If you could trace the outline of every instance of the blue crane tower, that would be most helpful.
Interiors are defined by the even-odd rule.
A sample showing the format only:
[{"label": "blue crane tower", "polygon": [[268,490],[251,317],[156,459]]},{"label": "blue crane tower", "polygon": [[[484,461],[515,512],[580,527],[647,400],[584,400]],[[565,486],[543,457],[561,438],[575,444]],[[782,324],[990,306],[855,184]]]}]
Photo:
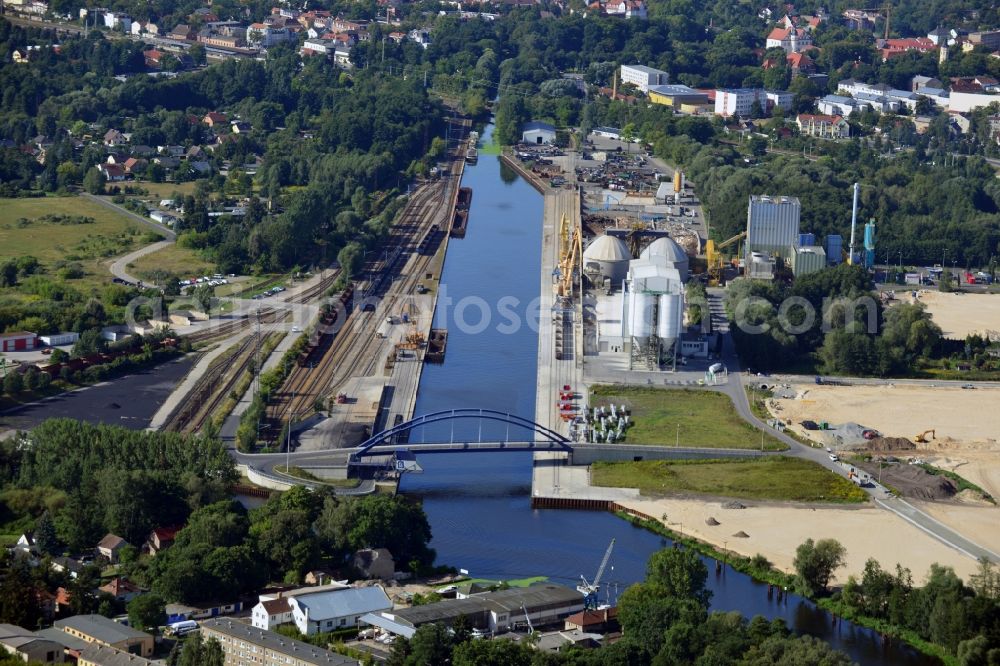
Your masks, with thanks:
[{"label": "blue crane tower", "polygon": [[864,226],[864,245],[865,251],[864,262],[864,266],[869,269],[874,266],[875,254],[876,227],[874,217]]}]

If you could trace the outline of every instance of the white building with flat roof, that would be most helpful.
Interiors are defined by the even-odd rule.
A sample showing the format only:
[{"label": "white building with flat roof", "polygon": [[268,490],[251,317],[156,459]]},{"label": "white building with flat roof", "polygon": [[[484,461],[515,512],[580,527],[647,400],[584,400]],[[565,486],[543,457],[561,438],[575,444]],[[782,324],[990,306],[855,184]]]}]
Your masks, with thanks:
[{"label": "white building with flat roof", "polygon": [[641,65],[622,65],[620,69],[621,82],[633,84],[644,93],[648,93],[650,86],[665,85],[669,83],[669,74],[661,70]]}]

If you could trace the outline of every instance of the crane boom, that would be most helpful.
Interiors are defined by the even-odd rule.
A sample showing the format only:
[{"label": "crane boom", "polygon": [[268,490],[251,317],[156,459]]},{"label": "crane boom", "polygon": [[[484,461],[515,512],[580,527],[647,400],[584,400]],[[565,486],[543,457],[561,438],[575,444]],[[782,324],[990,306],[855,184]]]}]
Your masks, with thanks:
[{"label": "crane boom", "polygon": [[612,552],[616,540],[612,538],[606,551],[603,558],[594,580],[593,585],[594,587],[598,587]]}]

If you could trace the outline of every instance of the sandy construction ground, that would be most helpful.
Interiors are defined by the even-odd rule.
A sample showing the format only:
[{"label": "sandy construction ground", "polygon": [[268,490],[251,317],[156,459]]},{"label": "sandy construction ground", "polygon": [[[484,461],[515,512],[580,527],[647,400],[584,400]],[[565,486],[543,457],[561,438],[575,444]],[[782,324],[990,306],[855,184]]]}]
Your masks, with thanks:
[{"label": "sandy construction ground", "polygon": [[913,504],[942,523],[954,526],[960,526],[963,535],[971,539],[981,546],[1000,554],[1000,508],[993,506],[965,505],[952,503],[914,501]]},{"label": "sandy construction ground", "polygon": [[[982,488],[1000,502],[1000,451],[976,450],[959,447],[953,450],[943,452],[925,449],[917,453],[922,458],[931,464],[942,469],[953,471]],[[1000,513],[995,518],[997,526],[995,531],[1000,539]]]},{"label": "sandy construction ground", "polygon": [[[836,583],[843,583],[851,573],[860,576],[867,558],[875,558],[886,569],[893,569],[898,562],[911,570],[915,583],[922,583],[931,564],[936,563],[952,566],[960,577],[966,578],[977,570],[977,561],[952,549],[890,512],[871,506],[860,508],[820,507],[814,508],[743,501],[746,509],[723,509],[724,500],[664,499],[631,499],[618,502],[648,515],[660,517],[666,514],[666,523],[670,528],[744,556],[762,554],[779,569],[792,572],[796,547],[807,539],[833,538],[843,544],[847,552],[847,565],[836,572]],[[995,519],[1000,516],[1000,509],[987,509],[993,517],[991,523],[985,512],[976,517],[980,529],[963,529],[965,535],[977,541],[986,532],[992,532],[995,540],[1000,541]],[[708,517],[714,517],[720,524],[712,527],[706,524]],[[750,538],[739,538],[732,536],[741,530]],[[983,544],[997,548],[984,540]]]},{"label": "sandy construction ground", "polygon": [[851,421],[876,429],[886,436],[911,438],[924,430],[935,429],[937,439],[924,448],[935,450],[959,448],[1000,449],[996,438],[1000,435],[1000,389],[984,389],[966,390],[956,387],[937,387],[897,384],[880,386],[835,386],[802,384],[793,386],[796,393],[795,399],[776,399],[771,401],[776,407],[775,416],[797,422],[807,419],[835,424]]},{"label": "sandy construction ground", "polygon": [[[992,332],[995,336],[1000,334],[1000,294],[977,294],[945,293],[934,291],[919,291],[917,300],[925,304],[932,315],[934,321],[941,327],[946,338],[963,339],[970,333],[983,333]],[[905,300],[912,300],[909,292],[905,292]]]}]

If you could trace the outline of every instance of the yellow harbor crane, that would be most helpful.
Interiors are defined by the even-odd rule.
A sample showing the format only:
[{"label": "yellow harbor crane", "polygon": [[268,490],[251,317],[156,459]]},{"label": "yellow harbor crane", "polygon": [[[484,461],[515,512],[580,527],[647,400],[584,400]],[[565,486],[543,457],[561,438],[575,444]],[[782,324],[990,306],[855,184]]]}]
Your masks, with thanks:
[{"label": "yellow harbor crane", "polygon": [[556,288],[557,295],[561,297],[573,296],[573,275],[578,263],[582,260],[582,237],[580,229],[570,229],[570,224],[568,216],[564,214],[561,219],[560,226],[560,247],[559,278]]},{"label": "yellow harbor crane", "polygon": [[724,264],[720,251],[747,237],[747,232],[744,231],[716,245],[712,239],[707,240],[706,245],[706,257],[709,276],[709,284],[717,287],[721,279]]}]

